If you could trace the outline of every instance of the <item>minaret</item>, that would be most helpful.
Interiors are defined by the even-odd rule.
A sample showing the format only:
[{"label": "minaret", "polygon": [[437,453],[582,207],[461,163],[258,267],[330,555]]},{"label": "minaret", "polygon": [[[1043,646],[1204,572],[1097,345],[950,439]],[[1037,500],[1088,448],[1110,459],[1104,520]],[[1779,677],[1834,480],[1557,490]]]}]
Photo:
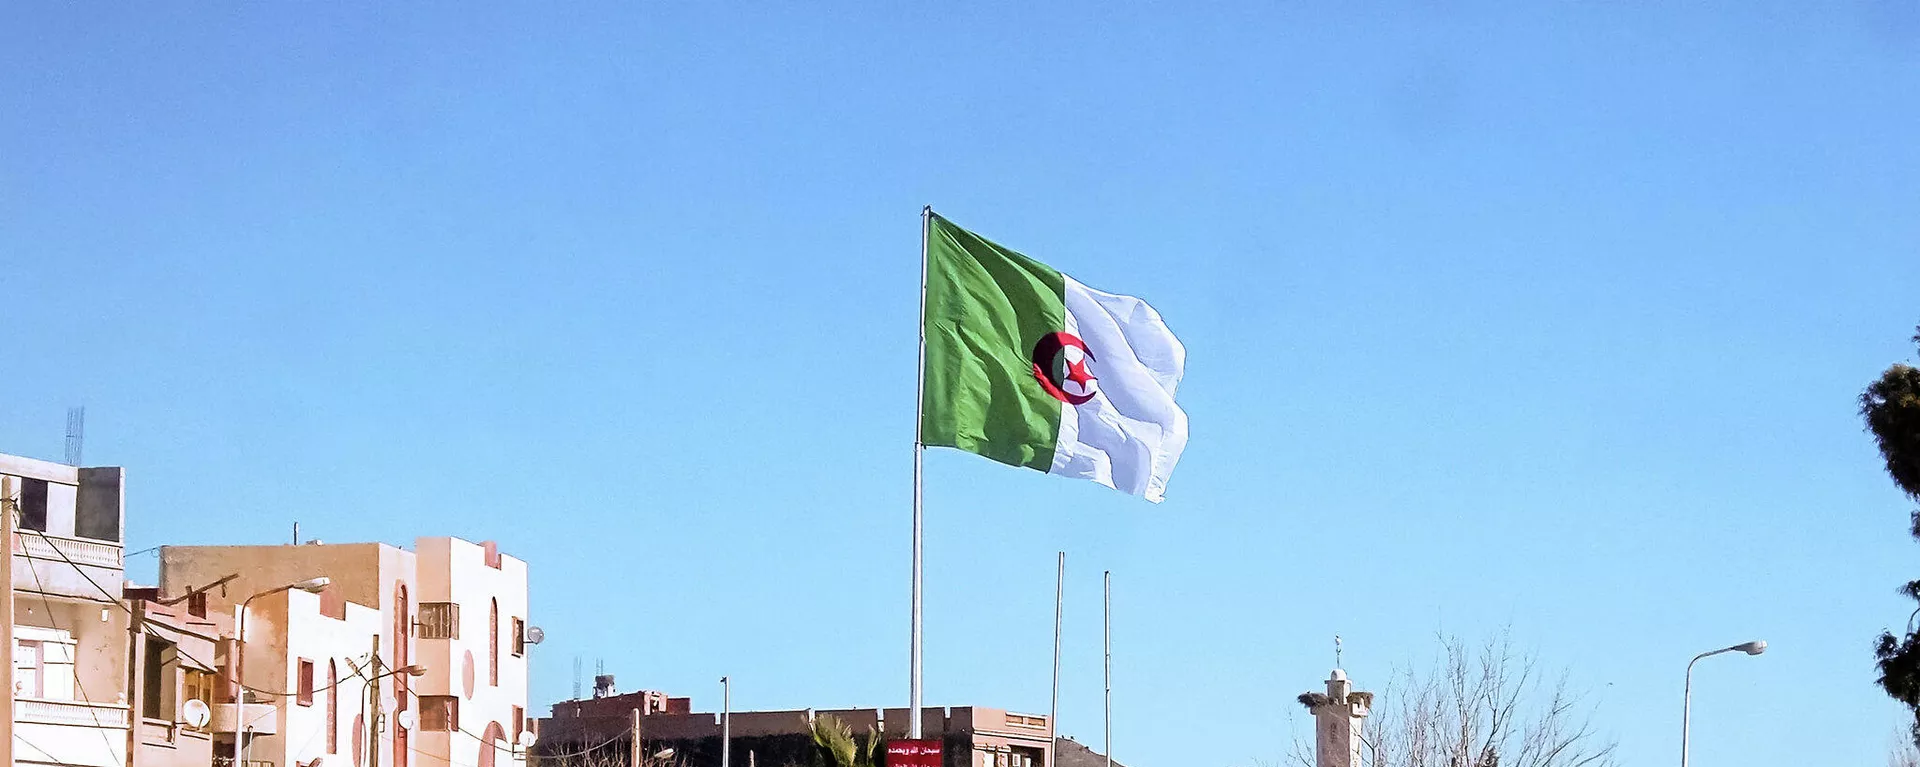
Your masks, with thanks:
[{"label": "minaret", "polygon": [[1363,767],[1361,733],[1364,718],[1369,715],[1373,694],[1368,692],[1355,692],[1343,669],[1335,668],[1326,682],[1326,694],[1308,693],[1299,696],[1299,701],[1311,711],[1316,721],[1316,767]]}]

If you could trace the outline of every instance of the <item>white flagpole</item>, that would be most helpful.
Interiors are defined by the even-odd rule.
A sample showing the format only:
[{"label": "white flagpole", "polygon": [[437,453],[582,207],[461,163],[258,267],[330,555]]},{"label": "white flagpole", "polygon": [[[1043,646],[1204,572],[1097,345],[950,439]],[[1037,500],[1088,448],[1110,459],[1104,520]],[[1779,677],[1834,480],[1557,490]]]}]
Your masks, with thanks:
[{"label": "white flagpole", "polygon": [[1111,663],[1111,571],[1105,571],[1103,578],[1103,631],[1105,694],[1105,741],[1106,763],[1108,767],[1112,767],[1113,759],[1111,717],[1112,712]]},{"label": "white flagpole", "polygon": [[1048,721],[1050,740],[1047,751],[1053,754],[1058,736],[1057,722],[1061,658],[1061,648],[1065,563],[1065,552],[1061,550],[1058,554],[1058,562],[1056,582],[1056,607],[1053,655],[1053,670],[1052,699]]},{"label": "white flagpole", "polygon": [[922,544],[923,524],[922,501],[922,414],[924,402],[924,375],[926,340],[925,335],[928,251],[932,210],[930,205],[923,208],[922,219],[921,275],[919,295],[920,313],[918,328],[918,348],[916,374],[915,438],[913,448],[913,478],[910,664],[909,738],[916,739],[923,738],[922,715]]}]

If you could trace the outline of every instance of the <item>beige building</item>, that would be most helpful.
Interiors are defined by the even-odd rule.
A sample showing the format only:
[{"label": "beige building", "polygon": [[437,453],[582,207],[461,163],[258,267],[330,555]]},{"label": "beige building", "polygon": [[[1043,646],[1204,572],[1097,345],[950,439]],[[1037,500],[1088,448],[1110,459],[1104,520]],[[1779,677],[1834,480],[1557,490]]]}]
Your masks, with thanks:
[{"label": "beige building", "polygon": [[[524,758],[516,744],[524,727],[527,683],[526,630],[528,611],[525,562],[500,553],[494,544],[439,537],[416,539],[414,551],[377,543],[288,545],[162,547],[160,574],[162,594],[178,595],[224,580],[223,588],[206,592],[209,615],[227,637],[235,634],[235,610],[247,601],[244,644],[226,641],[219,666],[230,670],[235,653],[243,653],[245,705],[234,705],[231,684],[222,683],[214,709],[215,767],[227,767],[237,729],[249,767],[508,767]],[[285,587],[322,576],[331,583],[318,594]]]},{"label": "beige building", "polygon": [[[723,729],[720,713],[692,713],[689,698],[671,698],[655,690],[613,695],[611,676],[597,678],[595,698],[554,703],[550,717],[539,721],[536,753],[544,767],[562,767],[595,763],[594,755],[617,760],[631,749],[634,714],[638,712],[644,751],[651,754],[669,748],[689,764],[719,764]],[[946,764],[973,767],[1053,767],[1054,735],[1047,716],[985,707],[923,708],[922,718],[924,737],[942,740]],[[898,709],[807,710],[732,712],[727,730],[733,741],[730,754],[736,765],[754,762],[764,764],[809,763],[814,748],[810,734],[815,719],[829,714],[862,738],[871,731],[891,740],[908,735],[909,711]]]},{"label": "beige building", "polygon": [[8,499],[3,508],[17,511],[18,530],[11,573],[14,606],[12,655],[15,700],[9,726],[14,759],[20,765],[69,765],[73,767],[125,767],[129,734],[128,675],[128,618],[117,597],[123,582],[122,505],[123,472],[118,468],[82,468],[0,454],[0,496]]},{"label": "beige building", "polygon": [[160,601],[157,589],[126,589],[126,603],[131,614],[130,659],[132,666],[130,691],[133,735],[131,767],[209,767],[214,757],[212,736],[209,705],[215,698],[218,675],[219,643],[217,626],[206,614],[204,595],[171,603]]}]

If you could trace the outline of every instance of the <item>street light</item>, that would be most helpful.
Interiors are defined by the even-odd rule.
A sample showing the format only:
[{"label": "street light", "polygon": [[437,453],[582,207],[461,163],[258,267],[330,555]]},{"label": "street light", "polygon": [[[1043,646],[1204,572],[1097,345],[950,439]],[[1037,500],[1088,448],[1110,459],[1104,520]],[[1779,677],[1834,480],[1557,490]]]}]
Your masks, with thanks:
[{"label": "street light", "polygon": [[245,706],[247,689],[244,676],[245,621],[248,605],[255,599],[286,591],[298,590],[316,594],[324,589],[331,583],[329,577],[321,576],[265,590],[248,597],[236,608],[235,622],[234,678],[237,688],[235,695],[235,741],[233,755],[234,767],[245,767],[245,750],[247,723]]},{"label": "street light", "polygon": [[1685,680],[1685,698],[1683,712],[1682,767],[1688,767],[1688,741],[1690,726],[1690,703],[1691,672],[1694,664],[1704,658],[1719,654],[1737,651],[1752,655],[1762,654],[1767,648],[1767,643],[1761,639],[1697,655],[1688,663]]}]

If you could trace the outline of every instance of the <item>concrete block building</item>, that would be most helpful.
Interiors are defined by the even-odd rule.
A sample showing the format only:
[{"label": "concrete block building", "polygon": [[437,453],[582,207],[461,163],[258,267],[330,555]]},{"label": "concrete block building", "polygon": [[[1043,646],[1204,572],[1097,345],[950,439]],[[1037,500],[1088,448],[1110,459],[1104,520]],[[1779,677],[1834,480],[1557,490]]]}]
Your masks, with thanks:
[{"label": "concrete block building", "polygon": [[10,545],[13,555],[9,574],[14,607],[10,648],[14,698],[9,725],[13,758],[17,764],[74,767],[125,767],[130,717],[127,694],[129,621],[117,598],[123,581],[123,474],[120,468],[83,468],[0,454],[0,508],[16,515],[18,530]]},{"label": "concrete block building", "polygon": [[[524,760],[518,737],[525,728],[528,599],[525,562],[501,553],[494,544],[433,536],[416,540],[412,551],[377,543],[258,546],[172,546],[161,548],[160,592],[179,596],[220,582],[221,587],[204,591],[208,613],[228,638],[236,635],[236,610],[247,602],[243,641],[223,640],[214,722],[216,754],[231,755],[236,737],[245,744],[245,767],[506,767]],[[322,576],[331,582],[317,594],[286,587]],[[243,654],[243,685],[235,685],[231,670]],[[218,755],[214,767],[229,767]]]},{"label": "concrete block building", "polygon": [[[718,764],[722,734],[721,714],[691,712],[690,700],[650,690],[613,695],[611,676],[596,679],[596,698],[555,703],[549,718],[538,721],[536,753],[544,767],[594,763],[593,754],[622,761],[632,748],[633,712],[640,711],[639,735],[644,754],[669,749],[688,764]],[[1054,734],[1047,716],[976,706],[922,709],[924,736],[943,740],[946,767],[1049,767],[1053,766]],[[888,740],[907,737],[910,723],[907,708],[888,709],[802,710],[737,712],[731,714],[732,757],[736,764],[809,764],[812,751],[811,730],[815,718],[830,714],[860,736],[872,730]]]}]

